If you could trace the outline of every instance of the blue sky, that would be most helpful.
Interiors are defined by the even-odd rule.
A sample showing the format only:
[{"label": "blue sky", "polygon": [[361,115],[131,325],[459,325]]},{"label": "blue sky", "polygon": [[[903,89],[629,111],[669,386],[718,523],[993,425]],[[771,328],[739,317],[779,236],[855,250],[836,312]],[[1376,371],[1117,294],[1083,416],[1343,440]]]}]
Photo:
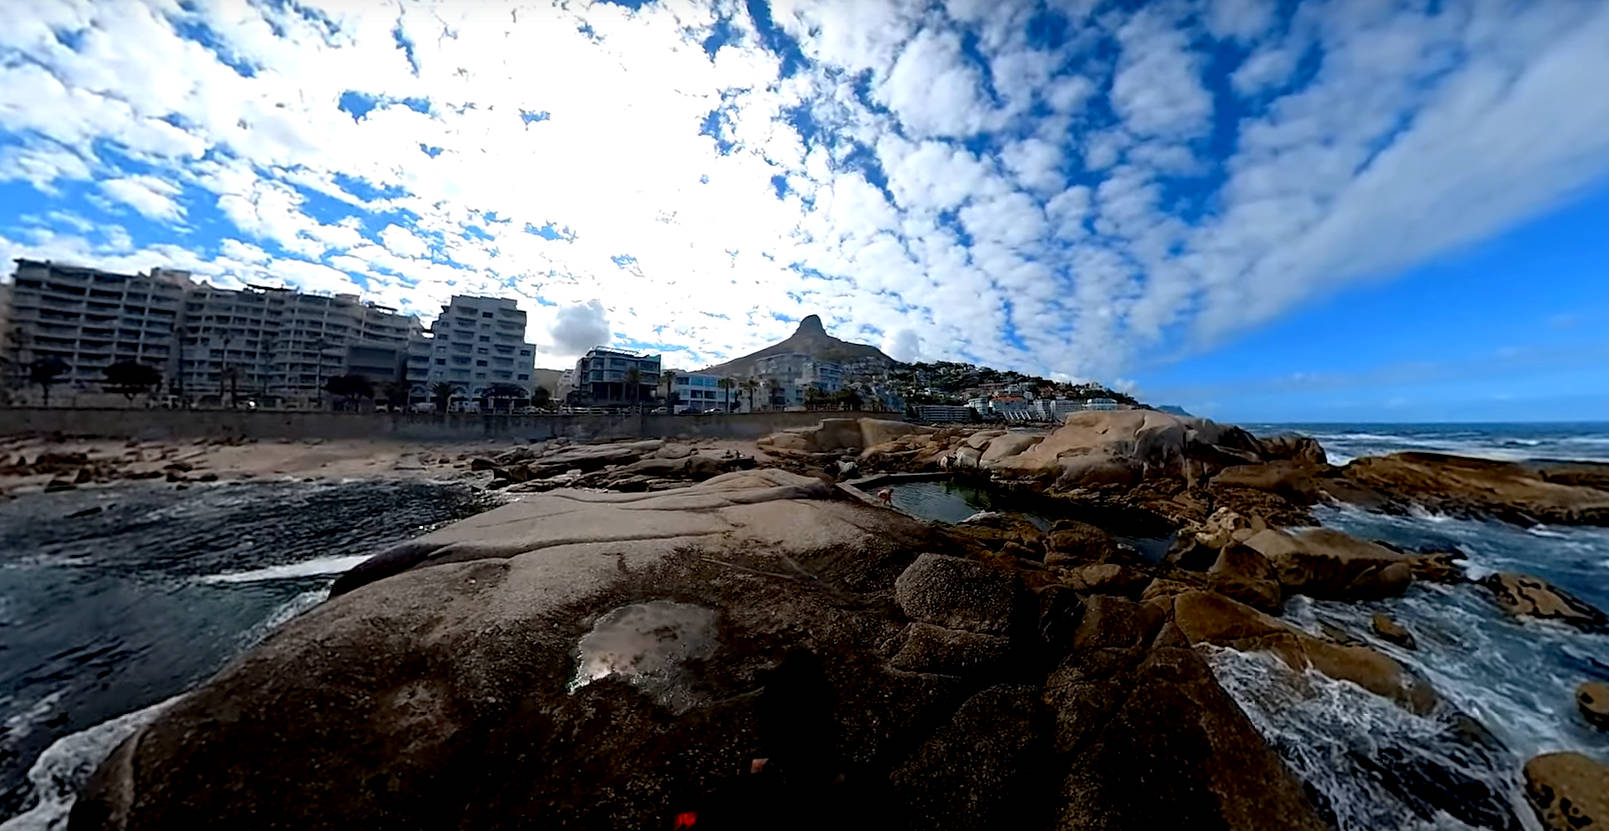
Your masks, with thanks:
[{"label": "blue sky", "polygon": [[134,270],[177,266],[218,284],[269,283],[362,294],[428,317],[454,292],[518,296],[545,365],[561,366],[595,343],[662,350],[671,366],[698,367],[774,342],[814,312],[839,336],[877,344],[901,359],[962,359],[1060,377],[1103,379],[1152,400],[1231,420],[1609,419],[1609,95],[1609,6],[1599,2],[1063,2],[808,0],[565,4],[260,0],[241,2],[0,3],[0,253]]}]

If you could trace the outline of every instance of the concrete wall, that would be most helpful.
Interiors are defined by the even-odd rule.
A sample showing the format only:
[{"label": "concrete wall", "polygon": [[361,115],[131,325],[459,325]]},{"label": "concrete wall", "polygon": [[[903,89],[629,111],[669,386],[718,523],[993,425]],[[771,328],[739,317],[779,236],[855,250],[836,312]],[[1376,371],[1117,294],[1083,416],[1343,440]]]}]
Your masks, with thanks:
[{"label": "concrete wall", "polygon": [[424,441],[461,441],[493,438],[536,439],[563,437],[584,441],[653,437],[752,439],[787,428],[810,426],[827,417],[895,418],[887,413],[796,412],[711,415],[587,415],[367,414],[307,412],[93,408],[18,408],[0,408],[0,435],[33,432],[61,432],[66,434],[153,439],[215,437],[360,439],[390,439]]}]

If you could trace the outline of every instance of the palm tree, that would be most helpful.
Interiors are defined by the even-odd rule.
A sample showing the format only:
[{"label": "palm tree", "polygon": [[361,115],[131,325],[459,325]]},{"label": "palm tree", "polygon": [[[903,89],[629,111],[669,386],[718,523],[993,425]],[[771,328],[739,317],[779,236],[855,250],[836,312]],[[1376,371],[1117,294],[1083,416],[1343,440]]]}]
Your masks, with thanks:
[{"label": "palm tree", "polygon": [[741,387],[748,393],[749,412],[755,411],[754,394],[760,388],[760,383],[757,379],[749,378],[742,382]]},{"label": "palm tree", "polygon": [[[636,367],[632,367],[625,372],[624,378],[631,391],[631,399],[634,405],[640,400],[640,387],[642,380],[642,372]],[[635,408],[640,411],[640,407]]]},{"label": "palm tree", "polygon": [[551,401],[551,392],[544,386],[538,385],[534,387],[531,396],[531,406],[541,409],[545,409]]},{"label": "palm tree", "polygon": [[451,399],[456,391],[456,386],[449,382],[435,382],[429,389],[431,400],[435,402],[438,414],[445,414],[448,408]]},{"label": "palm tree", "polygon": [[676,403],[674,388],[674,383],[677,376],[675,370],[667,370],[662,373],[662,378],[664,382],[666,390],[666,402],[667,410],[674,415]]},{"label": "palm tree", "polygon": [[[778,409],[779,400],[783,391],[784,387],[783,383],[778,379],[772,378],[766,381],[766,385],[769,393],[769,406],[774,409]],[[785,408],[785,401],[783,407],[780,408]]]},{"label": "palm tree", "polygon": [[41,386],[44,406],[49,407],[50,389],[59,376],[69,371],[70,367],[66,362],[57,357],[51,356],[34,360],[29,365],[29,382]]},{"label": "palm tree", "polygon": [[731,406],[731,390],[735,387],[736,383],[735,379],[727,377],[719,379],[717,386],[723,390],[724,408],[724,412],[730,412]]},{"label": "palm tree", "polygon": [[411,391],[408,383],[393,380],[385,383],[382,389],[387,403],[393,410],[406,408]]}]

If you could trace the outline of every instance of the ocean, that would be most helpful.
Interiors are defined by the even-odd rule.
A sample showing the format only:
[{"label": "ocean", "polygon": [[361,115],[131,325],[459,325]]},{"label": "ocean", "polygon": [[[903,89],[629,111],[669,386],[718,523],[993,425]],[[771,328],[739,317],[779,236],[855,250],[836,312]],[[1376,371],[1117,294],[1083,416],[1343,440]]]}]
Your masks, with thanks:
[{"label": "ocean", "polygon": [[[150,483],[22,497],[0,504],[0,819],[0,831],[63,828],[73,794],[108,751],[171,700],[282,623],[323,599],[334,576],[379,548],[489,507],[484,496],[455,485],[361,481],[219,484],[182,491]],[[1520,791],[1519,769],[1533,754],[1569,748],[1609,761],[1609,734],[1589,729],[1574,708],[1573,689],[1585,679],[1609,680],[1609,637],[1505,617],[1479,586],[1415,584],[1404,597],[1366,603],[1292,600],[1286,619],[1317,632],[1321,623],[1339,627],[1391,655],[1437,687],[1445,705],[1426,716],[1413,715],[1354,686],[1313,675],[1298,677],[1262,656],[1219,651],[1210,656],[1218,678],[1341,829],[1538,829]],[[1609,609],[1609,529],[1521,527],[1431,515],[1382,516],[1344,507],[1320,507],[1319,521],[1359,536],[1404,545],[1452,545],[1463,551],[1475,576],[1503,569],[1536,574],[1600,608]],[[1609,423],[1485,425],[1247,425],[1256,433],[1303,432],[1322,442],[1336,464],[1364,454],[1421,450],[1508,459],[1544,458],[1609,461]],[[1367,624],[1372,611],[1387,611],[1415,634],[1419,649],[1408,651],[1374,637]]]},{"label": "ocean", "polygon": [[25,494],[0,503],[0,819],[0,831],[63,828],[74,792],[112,748],[174,697],[210,675],[274,628],[325,598],[333,578],[377,550],[492,506],[484,495],[461,485],[390,481],[264,481],[190,486],[187,490],[146,482],[66,492]]}]

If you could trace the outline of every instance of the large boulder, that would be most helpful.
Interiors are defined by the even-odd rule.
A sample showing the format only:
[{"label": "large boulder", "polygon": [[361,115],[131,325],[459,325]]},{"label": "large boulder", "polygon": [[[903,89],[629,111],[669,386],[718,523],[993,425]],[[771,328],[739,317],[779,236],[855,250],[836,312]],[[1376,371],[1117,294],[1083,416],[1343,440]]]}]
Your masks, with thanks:
[{"label": "large boulder", "polygon": [[1524,767],[1525,793],[1545,831],[1579,831],[1609,828],[1609,766],[1574,751],[1541,754],[1528,761]]},{"label": "large boulder", "polygon": [[948,628],[995,634],[1006,632],[1013,618],[1018,590],[1016,579],[1009,573],[979,561],[961,557],[927,553],[919,556],[894,582],[894,597],[901,610],[910,618]]},{"label": "large boulder", "polygon": [[1010,640],[1003,636],[952,629],[921,622],[912,622],[896,638],[890,666],[906,671],[960,675],[974,674],[994,669],[1008,656],[1011,646]]},{"label": "large boulder", "polygon": [[1584,631],[1604,631],[1609,628],[1609,618],[1600,610],[1535,576],[1503,572],[1490,574],[1479,582],[1492,592],[1499,606],[1509,615],[1554,621],[1573,626]]},{"label": "large boulder", "polygon": [[1351,681],[1376,694],[1391,699],[1417,715],[1428,713],[1437,705],[1438,698],[1427,682],[1414,676],[1389,656],[1364,645],[1332,643],[1304,632],[1243,604],[1213,592],[1190,591],[1172,598],[1173,624],[1191,645],[1210,644],[1245,651],[1263,651],[1272,653],[1293,670],[1300,672],[1312,668],[1334,679]]},{"label": "large boulder", "polygon": [[1336,498],[1373,508],[1400,509],[1414,504],[1434,512],[1463,517],[1490,517],[1525,525],[1544,523],[1556,525],[1609,525],[1609,489],[1605,489],[1603,476],[1583,474],[1576,465],[1573,474],[1560,474],[1550,478],[1546,467],[1430,453],[1402,453],[1381,457],[1361,457],[1342,468],[1338,478],[1325,481],[1324,488]]},{"label": "large boulder", "polygon": [[1365,599],[1401,595],[1412,581],[1412,569],[1405,554],[1377,544],[1357,539],[1338,530],[1318,528],[1295,532],[1267,529],[1246,539],[1244,544],[1263,556],[1273,567],[1279,581],[1289,593],[1336,599]]},{"label": "large boulder", "polygon": [[1147,649],[1096,648],[1071,655],[1045,683],[1045,704],[1054,717],[1053,746],[1066,772],[1054,827],[1060,831],[1122,831],[1157,828],[1214,828],[1247,831],[1317,831],[1328,827],[1316,813],[1299,780],[1259,736],[1247,717],[1216,681],[1204,660],[1193,649],[1160,646]]},{"label": "large boulder", "polygon": [[1084,411],[1070,415],[1061,427],[1014,455],[1000,457],[984,466],[1000,477],[1042,480],[1064,488],[1107,485],[1127,485],[1152,476],[1171,476],[1192,482],[1201,470],[1216,470],[1225,466],[1259,461],[1257,440],[1243,430],[1200,419],[1184,418],[1150,410]]},{"label": "large boulder", "polygon": [[[749,787],[735,773],[766,757],[781,771],[865,769],[879,782],[903,754],[925,742],[968,693],[950,676],[888,668],[884,647],[903,625],[888,613],[892,583],[912,559],[908,546],[945,543],[924,525],[895,514],[829,498],[816,480],[763,469],[729,474],[678,490],[644,495],[560,490],[531,496],[429,534],[344,583],[342,592],[287,624],[134,734],[102,764],[76,803],[70,826],[77,829],[258,828],[488,828],[530,824],[572,827],[669,828],[678,813],[720,808],[716,795]],[[820,657],[819,684],[771,677],[785,653],[801,647]],[[885,791],[870,800],[898,817]]]},{"label": "large boulder", "polygon": [[1236,543],[1223,548],[1207,574],[1208,586],[1218,592],[1261,610],[1278,613],[1283,607],[1283,590],[1275,569],[1264,556],[1248,546]]},{"label": "large boulder", "polygon": [[1286,460],[1228,467],[1216,474],[1210,482],[1215,494],[1222,488],[1247,488],[1272,492],[1301,505],[1310,505],[1318,500],[1321,492],[1317,474],[1320,470],[1308,464]]}]

